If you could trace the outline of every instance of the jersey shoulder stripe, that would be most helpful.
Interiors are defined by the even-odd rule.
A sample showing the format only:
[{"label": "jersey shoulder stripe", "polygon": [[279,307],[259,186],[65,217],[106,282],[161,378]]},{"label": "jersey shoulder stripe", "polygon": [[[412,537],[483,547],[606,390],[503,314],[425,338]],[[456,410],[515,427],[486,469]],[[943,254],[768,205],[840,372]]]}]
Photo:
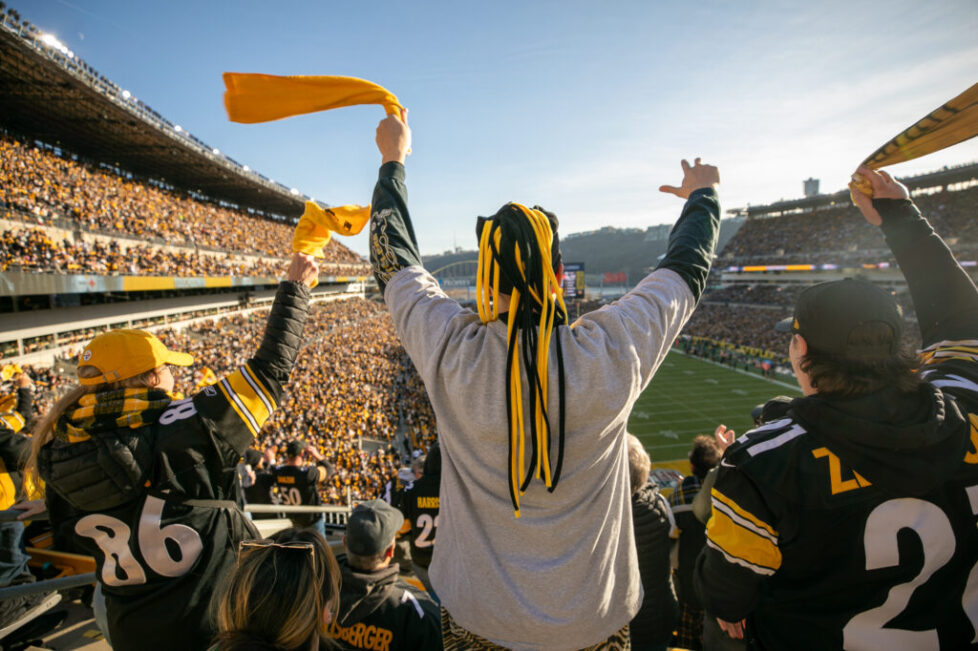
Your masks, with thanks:
[{"label": "jersey shoulder stripe", "polygon": [[740,466],[761,454],[778,449],[806,434],[807,430],[800,424],[788,417],[749,431],[737,439],[735,443],[729,447],[723,459],[728,462],[725,466],[733,465]]},{"label": "jersey shoulder stripe", "polygon": [[706,526],[707,544],[718,551],[730,562],[746,568],[760,575],[769,576],[781,568],[782,556],[778,543],[778,532],[772,527],[734,502],[732,498],[715,489],[711,492],[712,498],[713,512]]},{"label": "jersey shoulder stripe", "polygon": [[218,386],[234,410],[255,437],[257,435],[274,410],[276,405],[270,394],[247,365],[245,365],[219,381]]}]

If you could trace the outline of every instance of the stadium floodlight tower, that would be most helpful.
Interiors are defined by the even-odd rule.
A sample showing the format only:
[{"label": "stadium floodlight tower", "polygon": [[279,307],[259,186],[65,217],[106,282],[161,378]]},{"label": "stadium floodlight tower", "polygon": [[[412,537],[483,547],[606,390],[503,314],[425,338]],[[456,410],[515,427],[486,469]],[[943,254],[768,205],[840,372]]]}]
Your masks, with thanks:
[{"label": "stadium floodlight tower", "polygon": [[803,181],[803,191],[805,197],[810,197],[815,196],[819,194],[819,179],[810,178]]}]

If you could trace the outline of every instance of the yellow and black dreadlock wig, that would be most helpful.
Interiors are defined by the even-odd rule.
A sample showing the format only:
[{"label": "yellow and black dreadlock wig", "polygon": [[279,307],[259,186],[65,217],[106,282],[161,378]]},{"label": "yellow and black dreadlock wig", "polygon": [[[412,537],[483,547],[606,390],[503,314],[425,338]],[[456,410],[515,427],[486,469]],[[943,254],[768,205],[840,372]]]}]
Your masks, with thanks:
[{"label": "yellow and black dreadlock wig", "polygon": [[[510,298],[507,327],[507,361],[506,365],[507,415],[509,430],[509,491],[516,517],[520,517],[519,496],[525,492],[534,475],[543,480],[550,493],[556,488],[561,471],[564,449],[565,379],[560,337],[555,337],[558,366],[557,462],[551,467],[550,449],[554,427],[548,408],[548,364],[551,339],[556,327],[569,323],[559,278],[560,256],[556,217],[537,206],[531,209],[510,202],[491,217],[478,219],[479,257],[476,284],[479,315],[483,323],[499,319],[499,294],[508,294]],[[526,465],[526,431],[523,410],[520,365],[521,358],[528,381],[530,414],[529,423],[530,457]]]}]

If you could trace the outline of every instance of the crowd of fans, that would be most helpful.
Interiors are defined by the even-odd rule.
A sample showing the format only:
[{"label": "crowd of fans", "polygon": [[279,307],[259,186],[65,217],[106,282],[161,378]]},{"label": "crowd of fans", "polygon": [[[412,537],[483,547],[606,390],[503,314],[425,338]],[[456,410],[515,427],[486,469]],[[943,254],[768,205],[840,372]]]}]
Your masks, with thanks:
[{"label": "crowd of fans", "polygon": [[[65,223],[78,230],[237,254],[278,257],[290,248],[293,226],[200,200],[138,180],[124,177],[105,168],[83,162],[0,134],[0,209],[4,218],[38,224]],[[4,259],[7,264],[21,264],[27,268],[61,272],[73,269],[111,273],[151,271],[156,274],[199,275],[202,268],[227,269],[218,273],[243,273],[231,259],[209,261],[205,255],[183,254],[164,254],[149,247],[139,250],[139,257],[155,257],[152,263],[139,261],[134,269],[126,258],[102,260],[84,250],[84,245],[63,242],[47,246],[29,241],[20,261],[11,258],[9,241],[44,239],[43,233],[29,231],[27,236],[4,235]],[[325,248],[324,273],[352,273],[348,270],[332,269],[336,264],[366,272],[365,262],[359,256],[334,240]]]},{"label": "crowd of fans", "polygon": [[0,271],[15,270],[70,274],[81,273],[104,275],[213,276],[221,275],[254,276],[278,276],[286,263],[281,259],[246,258],[232,253],[212,254],[189,249],[170,249],[148,245],[137,245],[123,248],[118,240],[73,242],[68,239],[55,241],[41,228],[5,229],[0,236]]},{"label": "crowd of fans", "polygon": [[[867,224],[859,215],[855,207],[846,205],[812,212],[748,219],[720,253],[719,266],[800,263],[849,265],[870,264],[894,261],[878,229]],[[978,226],[974,221],[973,207],[978,199],[978,185],[961,191],[943,192],[915,197],[915,202],[959,258],[973,260],[978,248]]]},{"label": "crowd of fans", "polygon": [[[381,304],[357,298],[313,304],[306,330],[306,345],[299,357],[283,401],[263,429],[256,445],[261,450],[271,447],[282,453],[288,440],[299,439],[315,446],[336,471],[322,487],[324,503],[346,504],[348,495],[355,501],[380,497],[388,481],[397,474],[404,448],[398,442],[402,433],[414,448],[426,448],[435,438],[434,417],[422,384],[396,338],[389,316]],[[177,391],[190,395],[205,383],[206,368],[218,379],[245,363],[264,328],[267,312],[261,309],[249,314],[199,322],[180,330],[164,329],[156,333],[172,349],[192,353],[196,364],[188,368],[174,367]],[[75,381],[70,371],[59,374],[56,368],[23,367],[39,386],[34,415],[44,413],[60,393]],[[361,449],[360,437],[380,442],[373,453]]]}]

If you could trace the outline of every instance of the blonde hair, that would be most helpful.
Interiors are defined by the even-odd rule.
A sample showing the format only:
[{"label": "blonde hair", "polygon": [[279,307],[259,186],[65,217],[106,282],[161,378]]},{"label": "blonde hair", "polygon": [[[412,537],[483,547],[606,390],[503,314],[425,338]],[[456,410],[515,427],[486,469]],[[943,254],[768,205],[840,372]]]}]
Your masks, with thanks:
[{"label": "blonde hair", "polygon": [[[241,553],[217,608],[218,641],[217,648],[222,651],[253,647],[256,642],[279,649],[306,649],[312,647],[315,640],[328,638],[326,611],[337,617],[339,604],[339,569],[334,556],[318,532],[293,529],[287,529],[276,534],[269,545],[250,548]],[[312,549],[284,549],[279,546],[291,542],[309,543]]]},{"label": "blonde hair", "polygon": [[[151,381],[157,372],[157,368],[118,382],[90,386],[76,385],[67,390],[37,422],[32,431],[31,447],[24,474],[24,485],[26,490],[29,481],[35,486],[43,486],[38,472],[37,461],[41,448],[53,439],[55,426],[63,414],[77,404],[80,399],[87,394],[104,392],[124,388],[152,387]],[[79,378],[97,377],[102,373],[94,366],[79,366],[76,371]]]},{"label": "blonde hair", "polygon": [[650,475],[651,465],[651,459],[641,442],[634,434],[626,434],[628,446],[629,471],[631,491],[633,493],[646,484]]}]

